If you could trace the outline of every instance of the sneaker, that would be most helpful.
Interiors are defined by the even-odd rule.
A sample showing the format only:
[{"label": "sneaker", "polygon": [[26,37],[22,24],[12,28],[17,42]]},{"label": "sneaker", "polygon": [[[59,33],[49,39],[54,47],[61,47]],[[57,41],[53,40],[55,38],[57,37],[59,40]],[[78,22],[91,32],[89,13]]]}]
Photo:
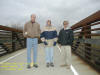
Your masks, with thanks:
[{"label": "sneaker", "polygon": [[27,65],[27,69],[30,69],[32,67],[29,65]]},{"label": "sneaker", "polygon": [[51,65],[49,66],[54,67],[54,64],[52,63],[49,64]]},{"label": "sneaker", "polygon": [[51,64],[47,63],[46,67],[49,67],[50,65]]},{"label": "sneaker", "polygon": [[34,64],[33,67],[38,68],[38,65],[36,64]]}]

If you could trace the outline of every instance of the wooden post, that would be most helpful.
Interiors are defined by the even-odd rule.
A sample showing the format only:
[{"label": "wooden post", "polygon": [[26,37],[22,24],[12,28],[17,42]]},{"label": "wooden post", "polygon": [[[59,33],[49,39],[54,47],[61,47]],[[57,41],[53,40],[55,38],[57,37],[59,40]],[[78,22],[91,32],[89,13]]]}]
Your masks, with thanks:
[{"label": "wooden post", "polygon": [[[87,43],[85,43],[85,58],[90,60],[91,58],[91,44]],[[84,32],[84,38],[87,39],[91,39],[91,36],[87,34],[91,34],[91,26],[87,25],[89,26],[86,26],[82,29],[85,29],[83,30],[87,32]],[[87,31],[88,30],[90,31]]]}]

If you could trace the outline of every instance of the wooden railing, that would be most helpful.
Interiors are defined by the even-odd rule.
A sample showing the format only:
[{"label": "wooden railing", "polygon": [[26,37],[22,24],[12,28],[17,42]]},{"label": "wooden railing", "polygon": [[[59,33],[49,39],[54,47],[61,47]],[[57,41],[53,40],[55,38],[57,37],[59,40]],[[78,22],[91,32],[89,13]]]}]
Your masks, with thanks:
[{"label": "wooden railing", "polygon": [[12,28],[0,25],[0,56],[4,55],[8,53],[12,53],[11,52],[24,48],[25,48],[26,42],[25,43],[25,38],[24,38],[21,30],[19,30]]},{"label": "wooden railing", "polygon": [[73,44],[72,49],[73,52],[78,55],[83,59],[93,66],[95,68],[100,71],[100,11],[97,11],[97,12],[84,19],[71,27],[73,29],[74,33],[74,40]]}]

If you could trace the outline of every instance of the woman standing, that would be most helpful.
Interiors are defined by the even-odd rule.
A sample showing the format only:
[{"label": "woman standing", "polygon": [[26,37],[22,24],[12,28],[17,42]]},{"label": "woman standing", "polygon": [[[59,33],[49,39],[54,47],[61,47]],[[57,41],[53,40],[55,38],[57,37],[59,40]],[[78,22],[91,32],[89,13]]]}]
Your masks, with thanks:
[{"label": "woman standing", "polygon": [[56,28],[52,26],[51,21],[52,20],[47,20],[47,24],[44,28],[41,34],[41,39],[45,46],[46,56],[46,63],[47,65],[45,66],[50,67],[48,66],[54,67],[53,60],[53,50],[54,48],[52,47],[56,46],[57,37],[57,33]]}]

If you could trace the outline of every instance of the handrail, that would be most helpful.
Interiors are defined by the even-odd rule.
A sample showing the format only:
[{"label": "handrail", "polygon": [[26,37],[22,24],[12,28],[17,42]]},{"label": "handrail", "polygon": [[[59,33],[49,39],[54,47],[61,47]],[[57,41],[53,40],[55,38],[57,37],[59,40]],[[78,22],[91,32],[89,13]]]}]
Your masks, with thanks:
[{"label": "handrail", "polygon": [[22,32],[22,30],[17,29],[5,26],[1,25],[0,26],[0,30],[12,31],[17,32]]},{"label": "handrail", "polygon": [[82,26],[85,26],[85,24],[90,24],[97,21],[100,21],[100,10],[95,13],[82,20],[71,27],[73,29],[75,29]]},{"label": "handrail", "polygon": [[[72,50],[75,54],[79,55],[82,59],[86,61],[94,67],[95,69],[100,70],[100,46],[99,48],[100,42],[100,10],[95,13],[91,15],[86,18],[75,24],[71,27],[74,32],[74,38],[75,38],[72,46]],[[93,27],[97,26],[96,27],[96,28]]]}]

